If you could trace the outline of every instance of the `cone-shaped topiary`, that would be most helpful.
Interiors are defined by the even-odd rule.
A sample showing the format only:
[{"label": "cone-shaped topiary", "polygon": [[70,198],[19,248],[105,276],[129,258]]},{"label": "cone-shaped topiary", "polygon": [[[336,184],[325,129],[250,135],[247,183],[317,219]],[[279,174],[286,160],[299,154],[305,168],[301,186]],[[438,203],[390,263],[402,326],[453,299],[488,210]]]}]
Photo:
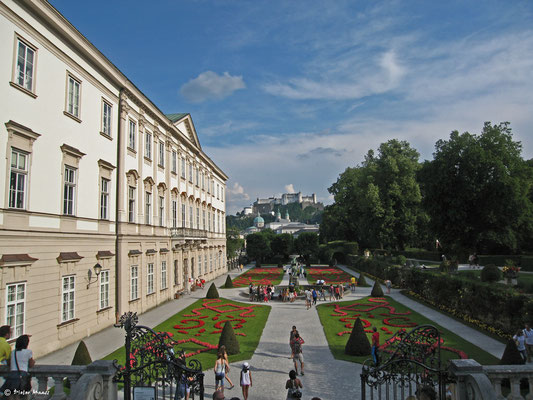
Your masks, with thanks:
[{"label": "cone-shaped topiary", "polygon": [[88,365],[92,363],[92,360],[88,350],[84,342],[85,341],[80,341],[73,358],[71,365]]},{"label": "cone-shaped topiary", "polygon": [[369,284],[366,281],[364,273],[361,272],[359,276],[359,278],[357,284],[359,286],[366,286]]},{"label": "cone-shaped topiary", "polygon": [[233,285],[231,277],[228,274],[227,277],[224,287],[227,288],[233,288]]},{"label": "cone-shaped topiary", "polygon": [[[71,365],[88,365],[92,363],[92,360],[88,350],[84,342],[85,341],[80,341],[73,358]],[[71,387],[70,380],[65,378],[63,382],[64,387],[69,388]]]},{"label": "cone-shaped topiary", "polygon": [[208,299],[214,299],[219,298],[219,294],[217,289],[214,283],[212,283],[207,292],[206,297]]},{"label": "cone-shaped topiary", "polygon": [[371,297],[383,297],[384,295],[383,291],[379,282],[377,281],[375,281],[374,285],[371,292]]},{"label": "cone-shaped topiary", "polygon": [[358,356],[366,356],[371,354],[371,347],[369,341],[365,332],[362,324],[359,317],[354,323],[352,331],[348,340],[345,347],[345,354],[349,355]]},{"label": "cone-shaped topiary", "polygon": [[226,349],[228,355],[232,355],[237,354],[241,351],[237,339],[230,321],[227,321],[225,324],[219,339],[218,348],[223,345],[225,345]]},{"label": "cone-shaped topiary", "polygon": [[515,342],[513,339],[509,339],[501,359],[499,363],[501,365],[515,365],[524,364],[524,361],[518,350]]}]

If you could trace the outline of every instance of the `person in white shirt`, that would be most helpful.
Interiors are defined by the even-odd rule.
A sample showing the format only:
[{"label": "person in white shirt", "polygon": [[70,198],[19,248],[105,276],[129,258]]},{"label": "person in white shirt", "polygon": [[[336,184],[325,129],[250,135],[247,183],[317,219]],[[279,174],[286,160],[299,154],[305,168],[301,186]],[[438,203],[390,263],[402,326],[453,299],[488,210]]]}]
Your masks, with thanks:
[{"label": "person in white shirt", "polygon": [[518,330],[516,334],[513,338],[516,344],[517,348],[521,355],[525,364],[526,360],[527,362],[527,354],[525,344],[525,338],[524,334],[522,330]]},{"label": "person in white shirt", "polygon": [[531,359],[533,351],[533,331],[528,324],[525,324],[525,328],[523,331],[525,337],[525,341],[527,353],[527,362],[531,362]]}]

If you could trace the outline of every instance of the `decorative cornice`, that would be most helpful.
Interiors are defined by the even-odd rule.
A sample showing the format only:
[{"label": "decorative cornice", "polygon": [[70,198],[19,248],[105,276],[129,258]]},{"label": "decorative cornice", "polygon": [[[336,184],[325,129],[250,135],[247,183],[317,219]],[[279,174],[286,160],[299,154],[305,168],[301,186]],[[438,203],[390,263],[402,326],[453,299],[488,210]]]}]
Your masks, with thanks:
[{"label": "decorative cornice", "polygon": [[66,144],[63,144],[60,148],[62,152],[72,156],[79,159],[86,155],[86,154],[82,152],[79,150],[78,149]]},{"label": "decorative cornice", "polygon": [[99,159],[98,161],[98,165],[103,168],[110,170],[117,168],[114,166],[110,163],[102,159]]},{"label": "decorative cornice", "polygon": [[9,120],[9,121],[5,123],[6,128],[9,133],[14,133],[20,135],[33,142],[34,141],[41,136],[41,135],[35,132],[31,129],[27,127],[12,120]]}]

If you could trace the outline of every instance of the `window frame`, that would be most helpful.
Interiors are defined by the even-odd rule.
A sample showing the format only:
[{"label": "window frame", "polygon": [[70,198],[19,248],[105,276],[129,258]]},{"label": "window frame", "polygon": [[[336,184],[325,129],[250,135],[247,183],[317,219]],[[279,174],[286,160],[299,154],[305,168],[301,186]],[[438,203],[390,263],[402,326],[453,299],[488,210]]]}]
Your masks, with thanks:
[{"label": "window frame", "polygon": [[[34,45],[17,33],[15,33],[14,40],[13,56],[12,77],[10,84],[13,87],[18,89],[36,99],[36,83],[38,52],[38,47]],[[20,74],[18,70],[19,62],[19,45],[21,44],[26,47],[24,58],[24,68],[23,75],[24,75],[22,84],[19,83]],[[30,49],[33,51],[33,56],[31,72],[31,84],[29,89],[27,86],[27,76],[26,72],[27,66],[27,50]]]},{"label": "window frame", "polygon": [[[110,193],[110,189],[109,191],[110,183],[110,179],[105,178],[100,176],[100,220],[109,220],[109,209],[110,201],[109,203]],[[105,190],[103,189],[105,185]]]},{"label": "window frame", "polygon": [[[136,189],[138,189],[134,186],[128,185],[128,222],[131,223],[135,223],[135,215],[136,195]],[[133,196],[130,195],[133,193]]]},{"label": "window frame", "polygon": [[164,168],[165,164],[165,143],[161,140],[159,140],[159,145],[158,147],[159,149],[158,166]]},{"label": "window frame", "polygon": [[109,306],[109,297],[110,279],[109,281],[110,269],[100,271],[99,282],[99,310],[111,307]]},{"label": "window frame", "polygon": [[177,228],[178,221],[177,216],[178,202],[176,199],[172,199],[172,226],[173,228]]},{"label": "window frame", "polygon": [[136,151],[136,144],[137,128],[137,124],[135,120],[129,119],[128,130],[128,146],[131,150]]},{"label": "window frame", "polygon": [[148,160],[152,160],[152,133],[147,131],[145,133],[145,150],[144,155]]},{"label": "window frame", "polygon": [[[137,265],[131,265],[130,268],[130,301],[138,300],[139,298],[139,266]],[[135,298],[134,296],[135,293]]]},{"label": "window frame", "polygon": [[186,226],[186,206],[184,202],[182,202],[181,206],[182,224],[182,228],[185,228]]},{"label": "window frame", "polygon": [[162,260],[161,263],[161,280],[160,282],[161,290],[164,290],[168,288],[167,271],[167,264],[166,260]]},{"label": "window frame", "polygon": [[[63,199],[62,215],[71,216],[76,216],[77,196],[77,168],[71,166],[64,163],[63,169],[64,173],[63,174]],[[67,192],[67,188],[72,188],[72,199],[66,199]],[[72,209],[70,214],[66,208],[66,201],[70,201],[72,205],[71,207]],[[73,182],[67,181],[67,176],[69,171],[72,172],[73,178]]]},{"label": "window frame", "polygon": [[[27,200],[29,169],[30,155],[31,153],[26,152],[14,147],[11,147],[11,154],[9,162],[9,166],[10,170],[9,175],[9,183],[8,204],[8,208],[26,210],[27,204]],[[19,179],[20,177],[24,177],[23,181],[22,198],[22,207],[16,207],[17,201],[17,195],[20,191],[18,187]],[[18,162],[21,155],[25,156],[25,169],[19,168]],[[17,164],[14,168],[13,164],[13,157],[14,153],[17,154]],[[12,177],[14,173],[16,176],[16,180],[14,189],[12,186]],[[13,196],[13,202],[11,201]]]},{"label": "window frame", "polygon": [[[66,93],[65,110],[65,114],[73,118],[79,122],[81,122],[81,107],[82,85],[82,81],[73,74],[67,71],[66,84]],[[77,104],[74,104],[75,96],[72,90],[72,99],[71,96],[71,82],[74,88],[77,83],[78,90],[77,97]],[[72,104],[70,103],[72,100]]]},{"label": "window frame", "polygon": [[[76,275],[68,275],[62,277],[61,304],[61,323],[72,321],[75,317],[75,302],[76,280]],[[65,290],[65,280],[68,280],[68,288],[69,289]],[[65,302],[65,295],[67,295],[67,299]],[[67,318],[65,318],[65,313],[66,315]]]},{"label": "window frame", "polygon": [[151,225],[152,219],[152,215],[151,217],[152,211],[152,204],[151,199],[152,193],[147,191],[145,191],[145,224],[147,225]]},{"label": "window frame", "polygon": [[[101,133],[106,136],[110,138],[112,137],[112,111],[113,107],[110,101],[106,100],[107,99],[102,98],[102,110]],[[107,116],[106,115],[106,105],[109,109],[109,112]]]},{"label": "window frame", "polygon": [[165,226],[164,222],[165,222],[164,218],[165,210],[165,197],[163,196],[159,196],[159,225],[160,227],[164,227]]},{"label": "window frame", "polygon": [[[26,282],[17,282],[15,283],[10,283],[6,284],[6,291],[5,314],[5,324],[11,326],[12,332],[13,337],[17,337],[23,334],[25,329],[26,303],[26,296],[27,298],[26,289]],[[18,325],[17,322],[17,317],[19,314],[17,305],[22,303],[22,327],[20,331],[17,330]],[[11,301],[9,299],[9,287],[15,287],[14,294],[15,299]],[[18,298],[18,289],[19,285],[23,287],[23,298],[21,299]],[[10,306],[13,306],[14,313],[10,316],[9,310]],[[13,322],[13,325],[9,322],[11,318]]]},{"label": "window frame", "polygon": [[155,271],[154,264],[153,262],[151,263],[147,263],[147,295],[151,295],[151,294],[155,293],[155,282],[154,275]]},{"label": "window frame", "polygon": [[186,161],[184,157],[181,157],[181,178],[186,179]]},{"label": "window frame", "polygon": [[171,168],[171,172],[175,174],[177,173],[177,152],[174,150],[172,150],[172,159]]}]

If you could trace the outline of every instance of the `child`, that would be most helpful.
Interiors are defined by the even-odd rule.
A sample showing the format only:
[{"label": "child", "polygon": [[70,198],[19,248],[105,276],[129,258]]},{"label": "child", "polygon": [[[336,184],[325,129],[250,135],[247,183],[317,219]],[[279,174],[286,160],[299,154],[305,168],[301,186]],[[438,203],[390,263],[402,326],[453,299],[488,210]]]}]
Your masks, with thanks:
[{"label": "child", "polygon": [[252,385],[252,377],[251,372],[249,369],[249,363],[245,362],[243,365],[240,376],[240,384],[242,388],[242,391],[244,400],[247,400],[248,398],[249,387],[253,386]]}]

